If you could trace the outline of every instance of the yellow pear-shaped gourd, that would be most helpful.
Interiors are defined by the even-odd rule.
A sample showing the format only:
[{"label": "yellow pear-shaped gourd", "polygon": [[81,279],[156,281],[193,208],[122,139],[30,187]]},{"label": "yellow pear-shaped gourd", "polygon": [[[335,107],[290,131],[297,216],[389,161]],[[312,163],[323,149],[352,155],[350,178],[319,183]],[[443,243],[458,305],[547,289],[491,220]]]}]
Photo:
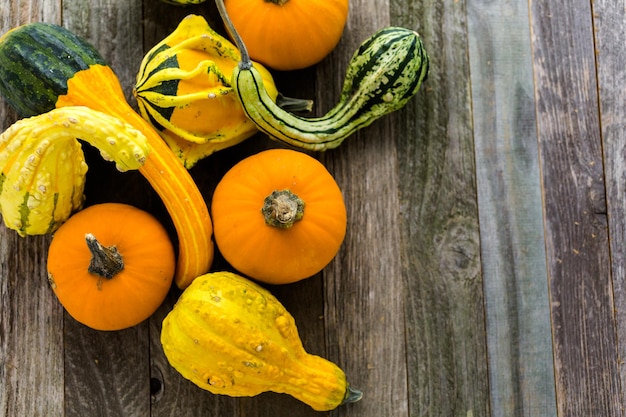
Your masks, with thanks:
[{"label": "yellow pear-shaped gourd", "polygon": [[249,280],[231,272],[213,272],[196,278],[183,293],[173,309],[163,321],[161,340],[165,354],[170,364],[184,377],[200,387],[213,393],[236,397],[252,396],[269,391],[288,394],[319,411],[332,410],[344,403],[358,401],[361,397],[361,392],[350,387],[342,370],[335,364],[321,357],[307,353],[304,349],[293,317],[270,292]]}]

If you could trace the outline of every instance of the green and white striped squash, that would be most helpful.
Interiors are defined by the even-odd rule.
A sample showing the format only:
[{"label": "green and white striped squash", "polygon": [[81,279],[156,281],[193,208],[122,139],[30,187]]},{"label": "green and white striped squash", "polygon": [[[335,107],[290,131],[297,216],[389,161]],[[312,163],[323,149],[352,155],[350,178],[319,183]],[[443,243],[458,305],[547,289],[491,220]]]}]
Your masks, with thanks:
[{"label": "green and white striped squash", "polygon": [[222,0],[216,0],[217,5],[223,20],[239,49],[242,58],[239,64],[233,71],[232,84],[247,115],[258,127],[272,138],[297,147],[313,150],[323,150],[337,147],[349,136],[356,131],[369,125],[378,118],[401,108],[415,95],[428,75],[429,59],[421,38],[415,31],[400,27],[383,28],[364,41],[352,57],[348,67],[339,101],[326,115],[318,118],[306,118],[294,115],[274,104],[266,92],[258,72],[252,65],[244,44],[229,18]]}]

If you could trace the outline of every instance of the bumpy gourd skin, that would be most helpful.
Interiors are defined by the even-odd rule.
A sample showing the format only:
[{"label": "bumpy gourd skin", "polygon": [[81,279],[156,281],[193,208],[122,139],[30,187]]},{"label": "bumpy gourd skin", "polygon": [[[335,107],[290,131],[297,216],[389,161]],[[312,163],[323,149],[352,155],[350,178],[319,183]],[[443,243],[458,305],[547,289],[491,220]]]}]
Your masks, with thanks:
[{"label": "bumpy gourd skin", "polygon": [[349,390],[344,372],[335,364],[321,357],[309,354],[304,350],[293,318],[271,293],[254,283],[238,275],[228,272],[216,272],[197,277],[182,294],[176,305],[163,322],[161,340],[166,357],[172,366],[185,377],[200,387],[213,393],[234,396],[253,396],[266,391],[289,394],[319,411],[331,410],[343,403]]},{"label": "bumpy gourd skin", "polygon": [[51,233],[75,211],[82,206],[84,185],[87,168],[81,146],[75,138],[81,138],[100,150],[104,159],[116,162],[117,170],[124,171],[141,167],[150,151],[146,137],[132,126],[116,118],[86,107],[79,106],[55,109],[41,115],[19,120],[0,135],[0,211],[7,227],[17,231],[21,236]]},{"label": "bumpy gourd skin", "polygon": [[178,237],[178,252],[175,282],[179,288],[185,288],[193,278],[208,271],[213,260],[212,223],[205,200],[190,174],[158,134],[128,103],[119,79],[93,46],[61,26],[36,22],[13,28],[0,38],[0,92],[21,115],[33,115],[68,106],[85,106],[117,118],[133,126],[145,136],[151,151],[139,171],[160,197],[172,220]]}]

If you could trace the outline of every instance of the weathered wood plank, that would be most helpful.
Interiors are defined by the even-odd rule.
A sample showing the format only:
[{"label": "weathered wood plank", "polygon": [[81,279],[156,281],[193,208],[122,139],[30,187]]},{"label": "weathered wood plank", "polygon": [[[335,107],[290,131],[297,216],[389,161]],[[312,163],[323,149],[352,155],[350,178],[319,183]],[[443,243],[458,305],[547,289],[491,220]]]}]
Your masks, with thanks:
[{"label": "weathered wood plank", "polygon": [[[63,368],[63,336],[61,331],[63,323],[63,312],[46,280],[46,255],[50,237],[34,237],[22,238],[2,224],[0,228],[0,416],[60,416],[63,412],[64,373]],[[0,34],[21,24],[35,21],[60,22],[60,1],[41,2],[37,1],[27,2],[4,1],[0,5]],[[18,117],[0,97],[0,130],[5,131]]]},{"label": "weathered wood plank", "polygon": [[23,1],[11,0],[0,3],[0,21],[4,28],[12,28],[20,24],[36,21],[43,21],[57,24],[61,24],[61,10],[62,2],[59,0],[29,0]]},{"label": "weathered wood plank", "polygon": [[525,0],[498,2],[468,0],[469,53],[471,78],[481,244],[489,359],[491,410],[493,416],[556,416],[551,326],[544,238],[542,201],[535,116],[535,104],[529,26],[528,5]]},{"label": "weathered wood plank", "polygon": [[64,368],[63,363],[63,311],[52,292],[46,278],[46,256],[49,237],[19,238],[14,231],[6,229],[3,224],[0,228],[0,305],[2,309],[0,316],[0,416],[34,416],[38,417],[62,415],[63,407]]},{"label": "weathered wood plank", "polygon": [[[348,229],[345,242],[338,256],[324,272],[325,288],[325,316],[327,357],[342,366],[353,386],[363,391],[364,395],[360,402],[343,406],[336,411],[336,415],[385,416],[408,416],[407,370],[403,319],[404,289],[401,270],[399,222],[400,210],[398,195],[396,147],[391,118],[383,118],[347,140],[341,147],[320,156],[342,188],[348,211]],[[338,100],[348,61],[361,43],[375,31],[390,24],[389,1],[359,0],[350,2],[350,12],[344,36],[333,55],[318,67],[316,100],[323,104],[326,110]]]},{"label": "weathered wood plank", "polygon": [[97,417],[150,416],[150,397],[148,343],[148,329],[146,325],[141,325],[120,331],[110,332],[102,332],[91,329],[74,321],[67,314],[65,319],[64,342],[66,347],[65,362],[65,417],[83,417],[87,415]]},{"label": "weathered wood plank", "polygon": [[623,41],[626,37],[626,6],[624,1],[611,1],[602,0],[593,2],[593,24],[595,36],[599,96],[601,133],[604,156],[604,166],[606,182],[606,192],[611,258],[611,267],[617,329],[619,368],[621,379],[621,394],[622,408],[626,407],[626,401],[624,390],[626,386],[626,369],[623,362],[626,357],[626,286],[626,226],[626,184],[624,180],[626,169],[626,123],[626,66],[624,60],[626,56],[626,45]]},{"label": "weathered wood plank", "polygon": [[612,296],[607,217],[596,78],[595,55],[590,2],[578,1],[565,8],[559,1],[531,2],[532,43],[536,83],[537,119],[544,193],[547,254],[555,352],[556,386],[559,414],[563,416],[593,415],[622,416],[613,300]]},{"label": "weathered wood plank", "polygon": [[412,416],[489,416],[488,372],[485,365],[487,356],[480,260],[480,252],[469,83],[469,70],[466,51],[467,39],[466,4],[454,1],[413,3],[407,10],[407,3],[398,1],[395,5],[393,22],[417,30],[423,37],[431,59],[430,74],[417,98],[394,117],[394,133],[397,138],[397,153],[399,162],[403,265],[408,367],[410,393],[409,406]]},{"label": "weathered wood plank", "polygon": [[[169,364],[164,354],[160,341],[161,323],[172,308],[180,294],[179,289],[173,288],[166,301],[150,320],[150,345],[151,415],[157,417],[175,417],[196,416],[200,414],[210,417],[216,417],[224,415],[239,415],[238,408],[238,402],[230,398],[215,396],[202,390],[192,383],[186,380],[173,368]],[[177,7],[158,1],[144,3],[142,50],[140,58],[133,64],[137,67],[145,53],[174,30],[182,18],[188,14],[193,13],[204,15],[212,26],[214,22],[205,10],[205,6]],[[203,161],[193,169],[196,178],[200,178],[207,174]],[[203,190],[212,189],[215,185],[212,180],[207,184],[203,184],[199,187]]]}]

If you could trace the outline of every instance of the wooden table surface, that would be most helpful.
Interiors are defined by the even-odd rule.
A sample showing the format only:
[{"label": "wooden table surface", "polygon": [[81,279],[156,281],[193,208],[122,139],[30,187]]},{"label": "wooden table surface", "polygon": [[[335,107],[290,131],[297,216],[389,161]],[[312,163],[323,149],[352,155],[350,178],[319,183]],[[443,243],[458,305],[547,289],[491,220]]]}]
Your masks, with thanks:
[{"label": "wooden table surface", "polygon": [[[359,43],[381,26],[397,25],[417,30],[423,37],[431,58],[430,77],[416,97],[403,109],[356,133],[336,150],[315,154],[329,169],[343,190],[350,220],[346,239],[336,259],[321,273],[300,283],[270,288],[295,317],[306,349],[336,362],[364,394],[362,401],[322,414],[288,396],[270,393],[238,399],[213,395],[188,382],[169,366],[159,344],[160,324],[179,294],[175,289],[151,320],[120,332],[97,332],[79,324],[64,312],[47,283],[45,265],[49,236],[23,238],[0,226],[0,415],[8,417],[55,416],[225,416],[258,417],[315,416],[403,417],[623,416],[626,376],[622,360],[626,347],[626,176],[624,172],[626,156],[626,6],[624,0],[571,1],[566,8],[561,0],[389,0],[351,0],[349,19],[339,47],[319,65],[300,71],[274,74],[283,94],[315,99],[315,114],[322,114],[336,102],[348,60]],[[131,101],[133,81],[143,54],[170,32],[186,14],[203,14],[216,29],[223,32],[213,1],[184,9],[152,0],[3,0],[0,4],[0,32],[29,21],[60,23],[93,43],[116,71]],[[120,174],[86,146],[89,169],[85,202],[123,201],[151,211],[168,225],[169,218],[158,197],[137,173]],[[190,170],[208,201],[219,177],[240,158],[278,144],[259,134],[235,147],[216,153]],[[4,131],[18,116],[0,100],[0,123]],[[228,265],[218,256],[212,269],[228,269]]]}]

